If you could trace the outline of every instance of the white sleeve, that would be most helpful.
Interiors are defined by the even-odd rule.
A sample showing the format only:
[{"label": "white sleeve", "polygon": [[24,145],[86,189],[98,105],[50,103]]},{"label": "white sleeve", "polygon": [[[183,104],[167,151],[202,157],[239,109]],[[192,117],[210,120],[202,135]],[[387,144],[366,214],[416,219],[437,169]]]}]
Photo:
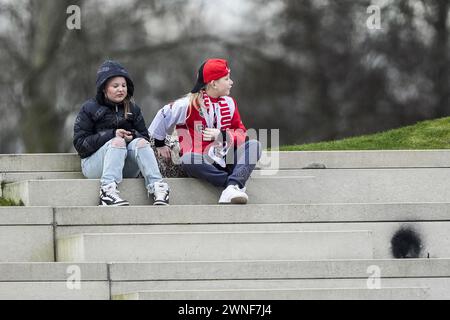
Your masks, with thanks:
[{"label": "white sleeve", "polygon": [[167,134],[171,134],[177,124],[184,124],[186,120],[186,115],[188,107],[188,103],[185,99],[181,99],[172,104],[167,105],[160,109],[151,123],[148,130],[150,136],[158,140],[164,140]]}]

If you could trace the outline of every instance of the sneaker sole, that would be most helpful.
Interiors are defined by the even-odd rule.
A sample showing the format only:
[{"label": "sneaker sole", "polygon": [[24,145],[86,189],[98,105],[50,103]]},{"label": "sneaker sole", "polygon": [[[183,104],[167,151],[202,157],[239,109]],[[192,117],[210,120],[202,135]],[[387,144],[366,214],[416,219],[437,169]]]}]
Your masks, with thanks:
[{"label": "sneaker sole", "polygon": [[220,201],[217,203],[222,204],[247,204],[248,199],[244,197],[234,197],[236,198],[232,198],[230,202],[220,202]]},{"label": "sneaker sole", "polygon": [[129,203],[112,204],[110,204],[102,203],[98,205],[101,206],[107,206],[112,207],[125,206],[129,206]]},{"label": "sneaker sole", "polygon": [[231,199],[231,204],[246,204],[248,200],[247,198],[243,197],[236,197]]},{"label": "sneaker sole", "polygon": [[169,206],[169,203],[157,201],[158,202],[154,202],[153,205],[158,206]]}]

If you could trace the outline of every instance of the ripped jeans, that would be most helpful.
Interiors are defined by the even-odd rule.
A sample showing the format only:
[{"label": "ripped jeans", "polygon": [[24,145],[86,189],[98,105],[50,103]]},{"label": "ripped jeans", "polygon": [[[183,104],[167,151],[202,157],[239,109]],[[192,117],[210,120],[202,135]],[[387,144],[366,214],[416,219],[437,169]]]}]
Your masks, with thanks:
[{"label": "ripped jeans", "polygon": [[153,187],[154,183],[162,180],[161,174],[159,170],[157,161],[154,152],[147,141],[141,138],[137,138],[133,140],[127,145],[123,139],[119,138],[113,138],[102,146],[100,149],[90,156],[81,160],[82,174],[89,179],[100,179],[102,187],[116,181],[117,185],[125,178],[137,178],[140,172],[141,172],[145,180],[145,184],[150,193],[154,191]]}]

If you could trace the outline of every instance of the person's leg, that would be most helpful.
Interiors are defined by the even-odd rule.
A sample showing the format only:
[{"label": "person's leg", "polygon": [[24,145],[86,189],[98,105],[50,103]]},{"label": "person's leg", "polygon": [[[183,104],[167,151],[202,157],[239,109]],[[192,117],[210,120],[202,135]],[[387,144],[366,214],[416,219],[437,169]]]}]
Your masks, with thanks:
[{"label": "person's leg", "polygon": [[248,200],[248,197],[246,193],[245,185],[261,155],[261,147],[259,142],[255,140],[250,140],[243,144],[233,152],[227,155],[228,157],[233,159],[232,163],[227,165],[227,169],[230,169],[230,174],[227,179],[225,191],[224,189],[219,200],[219,203],[226,204],[230,203],[235,204],[246,204]]},{"label": "person's leg", "polygon": [[127,147],[128,151],[127,159],[124,170],[124,177],[137,177],[140,171],[144,178],[146,187],[149,193],[154,195],[154,204],[168,204],[169,198],[169,186],[163,181],[153,149],[150,147],[150,143],[146,140],[141,138],[137,138],[130,142]]},{"label": "person's leg", "polygon": [[191,177],[200,179],[205,180],[215,186],[222,187],[226,186],[228,175],[226,171],[222,170],[211,164],[209,160],[205,159],[204,155],[197,153],[186,153],[181,157],[182,167],[187,174]]},{"label": "person's leg", "polygon": [[82,160],[82,172],[85,177],[91,179],[96,179],[100,178],[101,185],[100,192],[100,205],[128,205],[128,201],[121,199],[118,195],[117,186],[122,180],[122,171],[124,166],[126,155],[125,141],[121,138],[115,138],[110,140],[95,153],[89,157]]},{"label": "person's leg", "polygon": [[127,154],[123,170],[123,177],[126,178],[135,178],[139,177],[140,169],[137,162],[136,157],[136,144],[137,140],[135,139],[126,146],[127,150]]},{"label": "person's leg", "polygon": [[124,166],[126,155],[125,141],[120,138],[114,138],[106,143],[95,153],[89,157],[82,160],[82,171],[84,176],[89,179],[101,179],[101,185],[107,185],[113,182],[120,183],[122,180],[122,171]]},{"label": "person's leg", "polygon": [[247,180],[248,180],[257,163],[261,156],[261,145],[259,141],[255,140],[249,140],[244,143],[235,151],[234,158],[234,163],[232,167],[232,171],[228,178],[227,185],[237,185],[241,188],[244,188]]},{"label": "person's leg", "polygon": [[140,171],[145,179],[145,184],[149,191],[153,191],[153,185],[154,183],[162,180],[162,178],[155,155],[153,150],[150,146],[149,142],[144,139],[138,138],[130,142],[127,147],[128,153],[126,164],[124,170],[124,177],[137,177]]}]

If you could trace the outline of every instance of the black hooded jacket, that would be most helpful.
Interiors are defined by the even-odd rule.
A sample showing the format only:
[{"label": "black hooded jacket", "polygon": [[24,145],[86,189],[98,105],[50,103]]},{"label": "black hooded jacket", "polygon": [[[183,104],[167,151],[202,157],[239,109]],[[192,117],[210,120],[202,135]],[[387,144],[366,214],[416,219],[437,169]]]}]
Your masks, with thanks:
[{"label": "black hooded jacket", "polygon": [[133,132],[133,138],[143,138],[149,141],[149,134],[143,117],[140,109],[135,103],[130,103],[130,110],[127,119],[125,119],[123,104],[115,104],[109,101],[105,101],[103,91],[107,80],[113,77],[120,76],[126,78],[128,96],[132,98],[134,90],[134,85],[127,71],[118,63],[114,61],[105,61],[100,67],[97,73],[96,88],[97,86],[97,94],[95,98],[90,99],[83,104],[74,124],[74,133],[73,142],[74,146],[81,158],[85,158],[90,156],[103,146],[107,142],[115,137],[115,133],[116,129],[123,129]]}]

